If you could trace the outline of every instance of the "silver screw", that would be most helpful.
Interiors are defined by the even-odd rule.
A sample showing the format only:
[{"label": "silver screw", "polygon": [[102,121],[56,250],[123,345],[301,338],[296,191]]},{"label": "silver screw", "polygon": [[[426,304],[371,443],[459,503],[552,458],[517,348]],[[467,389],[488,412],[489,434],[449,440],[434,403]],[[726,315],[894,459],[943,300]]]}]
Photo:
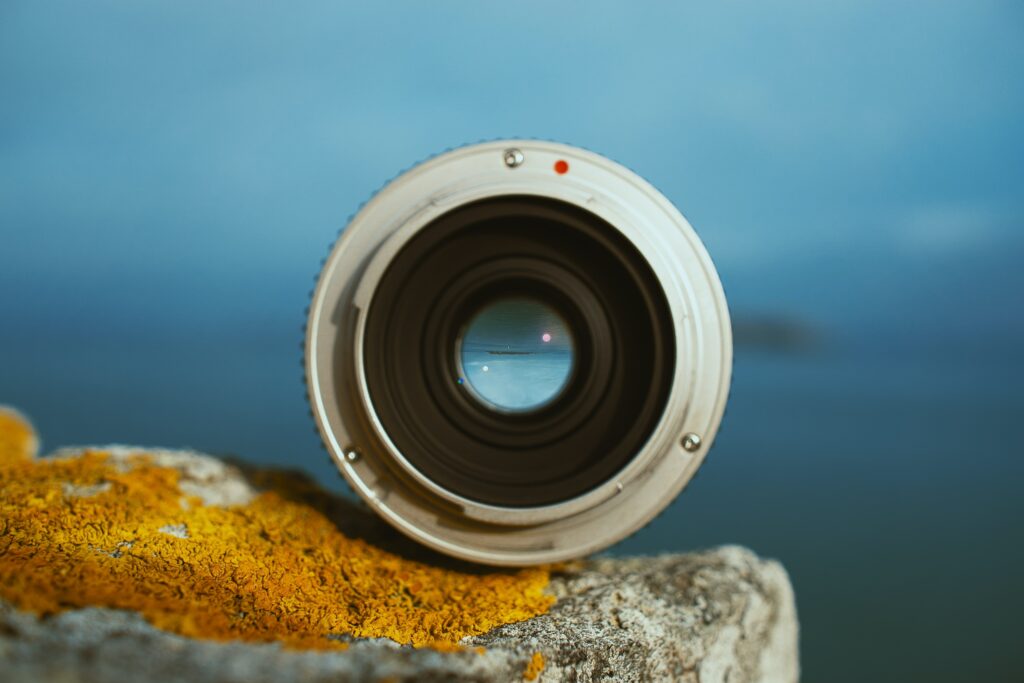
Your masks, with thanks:
[{"label": "silver screw", "polygon": [[692,452],[697,451],[701,445],[701,440],[700,436],[694,433],[687,433],[682,440],[682,444],[685,450]]},{"label": "silver screw", "polygon": [[515,168],[521,165],[524,160],[524,155],[519,149],[513,148],[504,150],[503,159],[506,166],[510,168]]},{"label": "silver screw", "polygon": [[616,493],[620,493],[624,490],[624,486],[622,482],[617,482],[616,485]]},{"label": "silver screw", "polygon": [[360,454],[358,450],[353,447],[349,447],[344,454],[345,459],[350,463],[354,463],[359,460]]}]

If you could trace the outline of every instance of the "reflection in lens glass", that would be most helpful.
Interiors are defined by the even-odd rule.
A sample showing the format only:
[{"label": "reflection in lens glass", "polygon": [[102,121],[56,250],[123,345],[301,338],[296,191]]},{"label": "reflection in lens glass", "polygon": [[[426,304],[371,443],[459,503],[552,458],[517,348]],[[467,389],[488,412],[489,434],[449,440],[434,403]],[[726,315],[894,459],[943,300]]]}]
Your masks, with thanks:
[{"label": "reflection in lens glass", "polygon": [[497,301],[485,307],[471,319],[461,338],[460,358],[463,376],[456,381],[467,386],[480,398],[499,410],[513,412],[535,409],[555,398],[567,382],[573,364],[574,346],[567,324],[552,308],[533,299],[509,298]]}]

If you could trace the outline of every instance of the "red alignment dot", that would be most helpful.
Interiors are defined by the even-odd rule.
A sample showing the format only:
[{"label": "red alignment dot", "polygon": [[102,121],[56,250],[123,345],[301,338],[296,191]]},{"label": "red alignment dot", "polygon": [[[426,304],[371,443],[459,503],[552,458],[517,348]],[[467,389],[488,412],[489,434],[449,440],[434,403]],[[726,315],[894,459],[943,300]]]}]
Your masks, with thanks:
[{"label": "red alignment dot", "polygon": [[564,174],[568,172],[569,168],[569,163],[561,159],[555,162],[554,167],[555,172],[559,174]]}]

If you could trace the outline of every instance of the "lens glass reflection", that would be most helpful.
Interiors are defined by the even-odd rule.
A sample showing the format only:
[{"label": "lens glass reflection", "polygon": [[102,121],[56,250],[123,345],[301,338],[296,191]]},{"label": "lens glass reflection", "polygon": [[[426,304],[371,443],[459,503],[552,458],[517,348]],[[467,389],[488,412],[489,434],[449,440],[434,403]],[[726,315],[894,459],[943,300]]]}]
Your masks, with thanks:
[{"label": "lens glass reflection", "polygon": [[459,354],[462,375],[457,380],[483,401],[499,411],[520,412],[536,409],[553,400],[565,386],[574,363],[574,343],[565,320],[549,306],[531,298],[506,298],[487,305],[471,319],[462,336]]}]

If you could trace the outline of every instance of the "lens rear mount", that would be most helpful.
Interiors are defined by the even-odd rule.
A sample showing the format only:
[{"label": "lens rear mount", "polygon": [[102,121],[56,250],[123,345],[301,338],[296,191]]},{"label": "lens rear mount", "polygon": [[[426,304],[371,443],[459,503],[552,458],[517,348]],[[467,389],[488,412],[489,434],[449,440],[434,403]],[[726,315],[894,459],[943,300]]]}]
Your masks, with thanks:
[{"label": "lens rear mount", "polygon": [[[404,173],[378,193],[351,221],[325,263],[311,301],[306,340],[306,375],[312,412],[328,450],[355,491],[397,529],[438,550],[465,559],[500,565],[523,565],[577,557],[610,545],[644,525],[674,498],[699,467],[717,431],[727,397],[732,357],[728,312],[714,266],[690,225],[660,193],[632,172],[596,154],[557,143],[516,140],[478,144],[443,154]],[[475,390],[465,374],[463,346],[472,320],[501,301],[532,301],[563,323],[572,340],[571,361],[550,399],[512,411]],[[499,346],[472,350],[494,367],[534,369],[545,359],[510,347],[505,358]]]},{"label": "lens rear mount", "polygon": [[[369,308],[364,338],[366,382],[376,415],[397,448],[417,471],[452,493],[490,506],[539,507],[569,501],[595,488],[625,466],[643,446],[664,409],[675,361],[675,341],[667,301],[656,277],[637,250],[610,225],[583,209],[549,198],[523,195],[484,199],[457,207],[432,221],[401,249],[382,276]],[[551,306],[566,320],[578,345],[573,374],[559,396],[550,404],[525,414],[501,413],[482,403],[461,385],[453,351],[469,317],[486,303],[508,296],[527,296]]]}]

